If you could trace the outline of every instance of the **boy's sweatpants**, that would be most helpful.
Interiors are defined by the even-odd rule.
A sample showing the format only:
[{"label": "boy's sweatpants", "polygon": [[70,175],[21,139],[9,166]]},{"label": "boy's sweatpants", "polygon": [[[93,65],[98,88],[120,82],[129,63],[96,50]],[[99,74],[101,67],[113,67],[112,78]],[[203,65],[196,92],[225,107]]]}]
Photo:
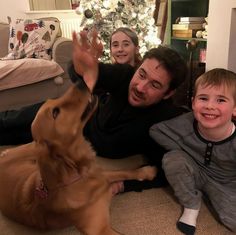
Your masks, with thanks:
[{"label": "boy's sweatpants", "polygon": [[203,167],[197,164],[197,162],[182,150],[175,150],[169,152],[165,154],[162,161],[162,165],[167,179],[174,190],[175,194],[179,201],[181,205],[186,208],[195,209],[200,209],[202,194],[206,195],[219,218],[222,223],[233,231],[236,231],[236,182],[227,182],[227,178],[224,184],[211,176],[206,174]]}]

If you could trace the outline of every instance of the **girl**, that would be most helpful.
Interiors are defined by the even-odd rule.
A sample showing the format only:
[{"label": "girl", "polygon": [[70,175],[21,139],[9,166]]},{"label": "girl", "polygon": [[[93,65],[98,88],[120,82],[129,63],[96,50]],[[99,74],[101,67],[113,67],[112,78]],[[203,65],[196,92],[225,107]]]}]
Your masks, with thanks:
[{"label": "girl", "polygon": [[139,53],[139,42],[138,37],[136,33],[130,29],[125,27],[120,27],[113,32],[110,39],[110,48],[111,58],[113,63],[123,64],[127,63],[134,67],[138,67],[141,61],[141,57]]}]

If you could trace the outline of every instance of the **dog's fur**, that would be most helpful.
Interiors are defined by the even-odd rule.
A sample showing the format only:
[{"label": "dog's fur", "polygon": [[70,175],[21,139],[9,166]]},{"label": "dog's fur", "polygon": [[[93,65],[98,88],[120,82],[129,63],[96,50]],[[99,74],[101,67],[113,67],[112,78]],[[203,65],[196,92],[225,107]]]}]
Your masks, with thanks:
[{"label": "dog's fur", "polygon": [[77,86],[73,86],[60,98],[53,100],[48,100],[40,109],[32,125],[32,133],[34,141],[31,143],[3,151],[0,158],[0,209],[2,213],[20,223],[42,229],[47,229],[60,228],[73,225],[80,231],[85,234],[92,235],[108,235],[119,234],[110,227],[109,207],[112,196],[112,192],[111,183],[128,179],[133,179],[142,180],[147,179],[152,180],[156,174],[156,168],[148,166],[133,170],[105,171],[98,167],[95,158],[96,156],[90,144],[83,136],[83,127],[96,109],[97,103],[96,99],[93,97],[84,83],[80,82]]}]

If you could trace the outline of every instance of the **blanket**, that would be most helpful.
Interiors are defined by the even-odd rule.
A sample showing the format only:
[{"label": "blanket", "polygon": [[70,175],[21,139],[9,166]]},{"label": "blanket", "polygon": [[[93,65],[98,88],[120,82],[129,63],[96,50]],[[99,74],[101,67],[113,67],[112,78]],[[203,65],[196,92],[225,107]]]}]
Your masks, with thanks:
[{"label": "blanket", "polygon": [[14,88],[38,82],[56,77],[60,75],[64,72],[62,68],[55,61],[51,60],[24,58],[25,59],[11,60],[0,60],[0,91],[7,89]]}]

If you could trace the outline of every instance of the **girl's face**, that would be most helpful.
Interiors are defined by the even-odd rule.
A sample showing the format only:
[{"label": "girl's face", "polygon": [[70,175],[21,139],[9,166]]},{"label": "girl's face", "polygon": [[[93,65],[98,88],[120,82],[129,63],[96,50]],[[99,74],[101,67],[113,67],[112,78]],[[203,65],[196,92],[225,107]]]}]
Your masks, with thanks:
[{"label": "girl's face", "polygon": [[116,32],[116,33],[112,35],[111,42],[110,50],[111,52],[111,56],[114,60],[115,63],[124,64],[126,63],[131,65],[134,66],[135,66],[135,59],[136,55],[138,52],[139,48],[135,46],[131,39],[124,33],[122,32]]},{"label": "girl's face", "polygon": [[195,96],[192,101],[192,106],[195,117],[197,119],[200,130],[206,130],[204,131],[214,130],[216,134],[220,133],[224,130],[230,129],[232,126],[232,116],[236,116],[236,106],[232,92],[232,90],[227,87],[223,85],[219,86],[204,86],[199,85]]}]

